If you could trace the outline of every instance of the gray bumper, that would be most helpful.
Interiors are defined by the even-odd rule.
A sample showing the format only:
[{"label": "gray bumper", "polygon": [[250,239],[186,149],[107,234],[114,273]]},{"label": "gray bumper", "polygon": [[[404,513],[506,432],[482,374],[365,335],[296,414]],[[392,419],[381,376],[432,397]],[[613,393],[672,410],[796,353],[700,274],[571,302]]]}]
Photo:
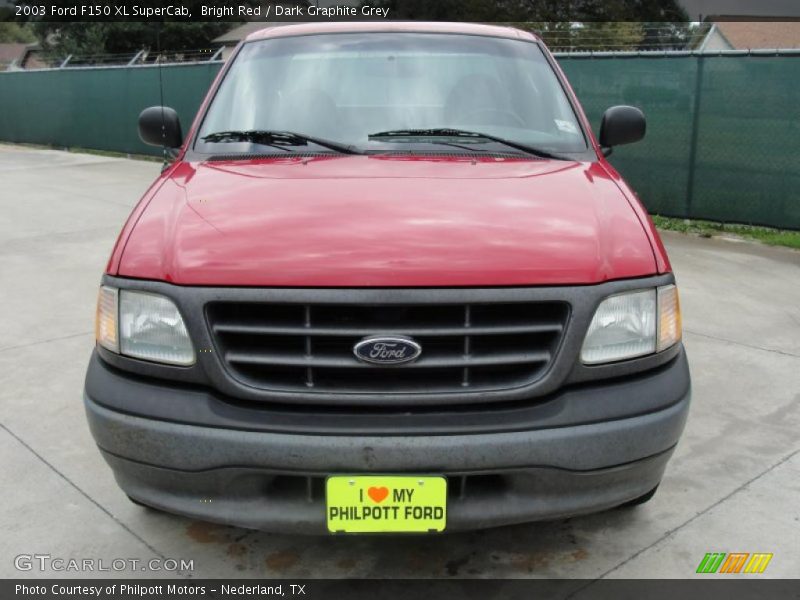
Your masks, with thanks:
[{"label": "gray bumper", "polygon": [[587,471],[612,467],[662,453],[675,445],[685,422],[689,401],[688,397],[664,410],[631,418],[562,428],[487,434],[407,436],[355,436],[309,435],[240,431],[150,420],[109,410],[85,397],[85,403],[91,429],[99,447],[107,453],[150,465],[188,472],[206,471],[233,466],[309,474],[324,474],[340,472],[406,472],[467,473],[542,466],[573,471]]},{"label": "gray bumper", "polygon": [[[470,529],[575,515],[613,507],[644,494],[658,484],[686,420],[691,395],[684,356],[650,383],[665,380],[676,395],[664,406],[643,414],[563,426],[488,433],[401,435],[308,434],[292,432],[255,431],[182,423],[138,416],[102,406],[102,398],[84,397],[91,431],[124,492],[139,501],[167,511],[243,527],[297,533],[325,533],[324,476],[339,473],[437,473],[449,477],[448,530]],[[610,382],[602,386],[606,393],[628,394],[632,388],[624,382]],[[588,405],[600,398],[592,388],[574,393],[587,395],[577,400]],[[633,407],[647,388],[646,381],[639,381],[638,396],[628,398]]]}]

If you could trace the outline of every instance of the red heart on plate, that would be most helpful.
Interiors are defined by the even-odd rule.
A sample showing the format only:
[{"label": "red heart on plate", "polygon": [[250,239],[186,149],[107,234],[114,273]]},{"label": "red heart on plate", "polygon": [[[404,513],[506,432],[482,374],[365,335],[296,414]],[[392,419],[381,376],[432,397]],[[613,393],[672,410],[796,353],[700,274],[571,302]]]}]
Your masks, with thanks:
[{"label": "red heart on plate", "polygon": [[379,503],[383,501],[388,496],[389,492],[388,487],[369,487],[368,490],[368,494],[374,502]]}]

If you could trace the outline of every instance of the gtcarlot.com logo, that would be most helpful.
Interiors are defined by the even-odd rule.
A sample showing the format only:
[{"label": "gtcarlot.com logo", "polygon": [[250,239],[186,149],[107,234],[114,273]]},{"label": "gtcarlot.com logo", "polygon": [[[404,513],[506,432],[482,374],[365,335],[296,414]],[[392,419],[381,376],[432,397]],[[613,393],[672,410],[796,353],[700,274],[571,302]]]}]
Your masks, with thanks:
[{"label": "gtcarlot.com logo", "polygon": [[14,565],[17,570],[22,571],[84,572],[159,571],[173,572],[194,571],[194,559],[157,558],[146,560],[135,558],[74,558],[54,557],[48,554],[20,554],[15,557]]},{"label": "gtcarlot.com logo", "polygon": [[773,553],[706,553],[697,568],[696,573],[709,574],[759,574],[764,572],[773,556]]}]

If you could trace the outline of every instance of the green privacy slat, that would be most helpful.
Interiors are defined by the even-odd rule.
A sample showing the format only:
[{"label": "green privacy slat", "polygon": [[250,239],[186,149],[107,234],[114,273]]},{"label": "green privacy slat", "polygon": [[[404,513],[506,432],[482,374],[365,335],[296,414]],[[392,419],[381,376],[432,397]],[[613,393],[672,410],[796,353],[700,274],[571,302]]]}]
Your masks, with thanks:
[{"label": "green privacy slat", "polygon": [[644,142],[615,149],[610,160],[636,190],[648,210],[654,214],[800,229],[800,56],[694,56],[559,58],[597,133],[604,109],[615,104],[630,104],[643,108],[649,124]]},{"label": "green privacy slat", "polygon": [[[635,189],[650,213],[800,229],[800,54],[771,56],[607,56],[590,58],[558,57],[596,131],[605,108],[617,104],[631,104],[643,108],[649,124],[645,141],[616,149],[610,159]],[[161,103],[157,67],[122,67],[0,73],[0,140],[159,155],[161,150],[141,144],[136,133],[136,117],[144,107]],[[164,102],[177,110],[186,131],[208,87],[221,66],[217,63],[163,66]]]},{"label": "green privacy slat", "polygon": [[[71,69],[0,73],[0,140],[114,151],[128,153],[161,155],[160,149],[144,145],[137,136],[137,117],[143,108],[161,103],[158,67],[122,67],[121,68]],[[164,91],[164,103],[178,110],[185,131],[189,127],[206,92],[220,68],[220,63],[165,66],[161,69]]]}]

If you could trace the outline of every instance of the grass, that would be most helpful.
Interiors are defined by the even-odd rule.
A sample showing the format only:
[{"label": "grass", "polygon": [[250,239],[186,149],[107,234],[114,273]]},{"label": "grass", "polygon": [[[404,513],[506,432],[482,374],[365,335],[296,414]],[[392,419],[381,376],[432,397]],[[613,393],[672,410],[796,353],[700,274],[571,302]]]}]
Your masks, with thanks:
[{"label": "grass", "polygon": [[704,237],[727,236],[734,236],[745,239],[754,240],[769,245],[786,247],[800,250],[800,231],[792,231],[756,226],[720,223],[716,222],[665,217],[653,215],[653,221],[658,229],[698,235]]}]

